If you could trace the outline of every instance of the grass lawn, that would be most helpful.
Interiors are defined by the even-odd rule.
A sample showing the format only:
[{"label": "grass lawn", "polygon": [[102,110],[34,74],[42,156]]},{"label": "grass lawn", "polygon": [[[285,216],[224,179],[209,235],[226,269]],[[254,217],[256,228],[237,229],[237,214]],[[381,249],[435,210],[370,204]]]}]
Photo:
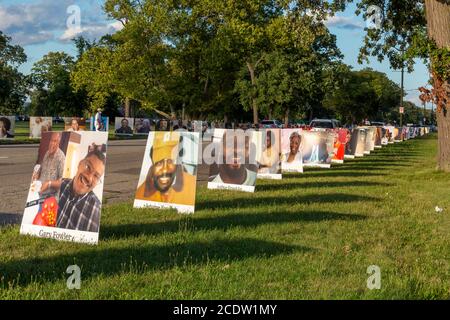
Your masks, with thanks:
[{"label": "grass lawn", "polygon": [[[288,175],[281,181],[258,181],[257,193],[250,194],[228,191],[211,191],[203,187],[198,190],[196,213],[188,218],[171,211],[132,208],[132,201],[119,205],[106,205],[103,211],[99,245],[95,247],[20,236],[18,225],[0,229],[0,299],[42,299],[46,298],[121,299],[346,299],[450,299],[450,175],[435,171],[436,135],[426,137],[388,146],[364,158],[346,162],[329,170],[310,170],[301,175]],[[67,290],[65,269],[74,263],[82,268],[81,290]],[[381,290],[367,290],[367,269],[371,264],[381,267]],[[445,209],[442,213],[435,213],[436,205]]]}]

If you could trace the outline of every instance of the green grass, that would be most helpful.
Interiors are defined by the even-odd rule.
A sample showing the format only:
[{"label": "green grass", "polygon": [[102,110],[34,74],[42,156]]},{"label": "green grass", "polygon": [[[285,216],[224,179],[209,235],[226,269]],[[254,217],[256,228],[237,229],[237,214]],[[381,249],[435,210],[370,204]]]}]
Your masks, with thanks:
[{"label": "green grass", "polygon": [[[328,170],[311,170],[302,175],[288,175],[281,181],[258,181],[256,194],[208,190],[203,187],[198,190],[196,214],[189,217],[179,215],[174,212],[148,209],[134,210],[131,202],[119,205],[104,206],[99,246],[95,247],[20,236],[18,226],[4,227],[0,233],[0,299],[54,299],[110,299],[371,299],[450,299],[450,242],[450,175],[435,171],[436,135],[388,146],[365,158],[347,162]],[[82,286],[80,291],[66,289],[66,267],[77,263],[82,269]],[[377,264],[381,269],[381,290],[367,290],[367,267]],[[445,209],[442,213],[435,213],[435,205]]]}]

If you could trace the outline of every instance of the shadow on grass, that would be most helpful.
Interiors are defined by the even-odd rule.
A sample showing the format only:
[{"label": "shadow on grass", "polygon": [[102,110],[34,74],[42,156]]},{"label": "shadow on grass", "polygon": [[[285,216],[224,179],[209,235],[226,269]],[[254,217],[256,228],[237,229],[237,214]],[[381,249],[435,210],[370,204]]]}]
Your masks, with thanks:
[{"label": "shadow on grass", "polygon": [[[361,178],[361,172],[343,171],[330,170],[314,171],[310,171],[309,169],[302,174],[290,173],[283,176],[283,180],[298,179],[321,178],[337,178],[335,177],[351,178],[356,177]],[[387,176],[387,173],[378,173],[366,172],[363,177],[372,177]]]},{"label": "shadow on grass", "polygon": [[0,227],[4,226],[17,224],[21,223],[23,216],[18,214],[6,213],[0,213]]},{"label": "shadow on grass", "polygon": [[163,270],[194,265],[204,265],[216,261],[225,263],[253,258],[266,258],[278,255],[309,251],[314,249],[299,246],[267,241],[245,238],[225,240],[198,241],[165,245],[145,245],[126,248],[94,248],[68,254],[46,257],[28,258],[0,263],[0,268],[3,278],[0,282],[2,288],[8,288],[8,282],[13,281],[15,285],[22,286],[36,282],[40,283],[60,281],[64,284],[68,276],[65,272],[68,266],[76,264],[81,268],[83,281],[98,275],[107,276],[119,275],[123,272],[130,272],[138,273],[148,270]]},{"label": "shadow on grass", "polygon": [[328,181],[326,182],[310,182],[294,183],[296,182],[286,183],[262,184],[257,184],[256,188],[256,192],[267,191],[275,191],[286,190],[299,189],[324,188],[336,188],[359,187],[379,187],[377,186],[386,187],[390,187],[394,185],[387,183],[364,181]]},{"label": "shadow on grass", "polygon": [[[379,199],[372,197],[348,194],[334,193],[328,194],[289,195],[285,196],[268,196],[264,197],[260,196],[249,195],[249,197],[233,197],[233,199],[213,200],[199,200],[196,206],[197,211],[213,209],[223,209],[254,208],[263,205],[267,208],[271,205],[280,208],[284,205],[289,205],[287,206],[302,204],[321,203],[319,204],[330,203],[339,203],[362,202],[375,201]],[[300,194],[303,190],[298,190]]]},{"label": "shadow on grass", "polygon": [[[366,216],[357,214],[348,214],[329,212],[314,211],[293,213],[285,212],[278,212],[255,214],[248,213],[246,214],[234,214],[211,217],[199,217],[187,216],[180,219],[169,221],[144,224],[139,223],[123,225],[103,226],[101,230],[102,240],[121,238],[134,237],[142,235],[156,235],[166,233],[174,233],[182,231],[194,231],[221,230],[225,231],[229,229],[238,227],[247,228],[254,228],[262,225],[271,224],[277,224],[305,222],[338,221],[336,220],[347,221],[359,221],[367,218]],[[142,214],[147,214],[143,211]]]}]

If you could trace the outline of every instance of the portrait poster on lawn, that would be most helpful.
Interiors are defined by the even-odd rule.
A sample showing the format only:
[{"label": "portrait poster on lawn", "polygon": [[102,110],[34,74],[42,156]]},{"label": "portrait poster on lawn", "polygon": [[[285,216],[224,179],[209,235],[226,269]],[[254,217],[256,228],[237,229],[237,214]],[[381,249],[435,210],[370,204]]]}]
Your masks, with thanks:
[{"label": "portrait poster on lawn", "polygon": [[43,133],[47,132],[52,131],[52,117],[30,117],[30,138],[33,139],[40,139]]},{"label": "portrait poster on lawn", "polygon": [[405,125],[402,129],[402,139],[404,140],[408,140],[409,138],[409,133],[408,135],[409,130],[407,126],[406,128]]},{"label": "portrait poster on lawn", "polygon": [[195,207],[199,148],[200,135],[197,133],[176,131],[170,132],[165,132],[158,131],[149,133],[134,203],[135,208],[151,207],[154,208],[175,209],[180,213],[194,213]]},{"label": "portrait poster on lawn", "polygon": [[261,132],[252,130],[242,131],[244,130],[218,129],[214,129],[213,134],[213,143],[215,159],[214,163],[210,165],[210,172],[208,185],[208,189],[222,189],[235,190],[247,192],[254,192],[256,184],[258,167],[257,150],[257,145]]},{"label": "portrait poster on lawn", "polygon": [[396,143],[401,142],[403,141],[402,136],[402,128],[400,127],[395,127],[394,130],[394,142]]},{"label": "portrait poster on lawn", "polygon": [[394,131],[395,127],[393,126],[387,126],[383,127],[386,129],[386,136],[388,140],[388,144],[393,144],[394,142]]},{"label": "portrait poster on lawn", "polygon": [[154,128],[155,130],[154,126],[152,129],[152,120],[147,118],[137,118],[135,119],[134,120],[134,134],[137,135],[148,135],[151,131],[155,131]]},{"label": "portrait poster on lawn", "polygon": [[349,134],[349,130],[347,129],[338,129],[336,132],[335,136],[334,147],[334,153],[332,161],[332,163],[343,163],[345,158],[346,146],[349,141],[348,142]]},{"label": "portrait poster on lawn", "polygon": [[283,173],[303,173],[303,142],[302,129],[282,129],[281,144],[281,165]]},{"label": "portrait poster on lawn", "polygon": [[357,145],[359,137],[359,130],[355,128],[356,129],[348,130],[347,135],[347,142],[345,150],[345,154],[344,159],[354,159],[355,157]]},{"label": "portrait poster on lawn", "polygon": [[414,127],[408,127],[408,139],[414,139]]},{"label": "portrait poster on lawn", "polygon": [[302,141],[303,163],[303,167],[309,167],[330,168],[332,160],[334,153],[334,143],[335,131],[302,131]]},{"label": "portrait poster on lawn", "polygon": [[0,116],[0,140],[3,139],[14,139],[15,135],[15,116]]},{"label": "portrait poster on lawn", "polygon": [[363,157],[365,153],[366,147],[367,130],[362,128],[355,129],[359,131],[358,136],[357,144],[356,148],[355,157]]},{"label": "portrait poster on lawn", "polygon": [[109,117],[100,116],[98,117],[91,117],[90,122],[90,130],[93,131],[104,132],[108,132],[109,130]]},{"label": "portrait poster on lawn", "polygon": [[374,151],[375,149],[375,131],[374,127],[367,127],[363,129],[366,131],[366,139],[364,153],[366,155],[370,155],[371,151]]},{"label": "portrait poster on lawn", "polygon": [[43,238],[48,238],[65,241],[94,244],[98,243],[101,210],[102,204],[104,174],[105,170],[108,133],[83,131],[85,132],[51,132],[43,133],[36,163],[33,172],[20,232],[22,234],[32,235]]},{"label": "portrait poster on lawn", "polygon": [[258,179],[272,179],[277,180],[282,179],[281,164],[281,129],[263,129],[258,137],[261,141],[257,141],[258,150],[257,159],[259,159],[258,166]]},{"label": "portrait poster on lawn", "polygon": [[374,147],[377,149],[382,148],[382,141],[384,133],[382,127],[375,127],[375,140]]},{"label": "portrait poster on lawn", "polygon": [[119,117],[115,117],[115,135],[120,136],[132,136],[134,132],[134,118]]},{"label": "portrait poster on lawn", "polygon": [[64,117],[64,131],[73,132],[86,131],[86,121],[84,118],[76,117]]}]

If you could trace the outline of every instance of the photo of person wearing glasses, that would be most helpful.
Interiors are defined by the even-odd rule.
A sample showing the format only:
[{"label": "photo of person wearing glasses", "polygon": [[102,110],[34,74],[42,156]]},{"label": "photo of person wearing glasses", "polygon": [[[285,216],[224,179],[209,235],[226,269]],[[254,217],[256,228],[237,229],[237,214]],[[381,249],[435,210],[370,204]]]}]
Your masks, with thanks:
[{"label": "photo of person wearing glasses", "polygon": [[73,179],[62,179],[60,182],[60,193],[58,205],[58,217],[56,226],[60,228],[94,232],[99,232],[99,222],[100,218],[101,202],[93,191],[96,186],[102,183],[102,176],[104,175],[106,158],[104,154],[97,149],[89,152],[85,158],[79,162],[77,173]]}]

